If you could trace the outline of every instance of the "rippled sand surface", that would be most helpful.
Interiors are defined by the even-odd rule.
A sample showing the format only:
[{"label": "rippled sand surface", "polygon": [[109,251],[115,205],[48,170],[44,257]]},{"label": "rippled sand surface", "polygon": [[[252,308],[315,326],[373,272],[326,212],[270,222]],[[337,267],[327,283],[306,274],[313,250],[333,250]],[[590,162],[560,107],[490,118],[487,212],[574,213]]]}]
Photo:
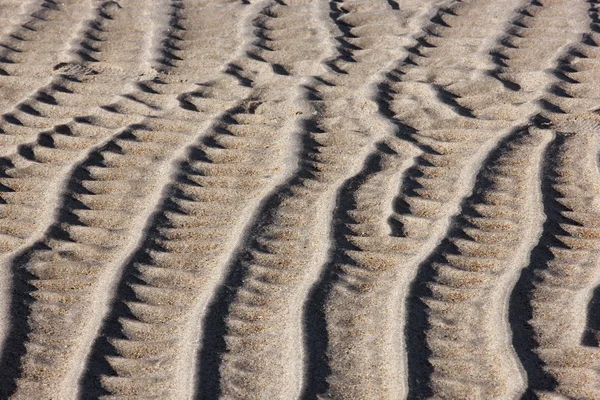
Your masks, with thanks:
[{"label": "rippled sand surface", "polygon": [[591,0],[0,0],[0,399],[309,399],[538,399],[543,400],[600,399],[600,1]]}]

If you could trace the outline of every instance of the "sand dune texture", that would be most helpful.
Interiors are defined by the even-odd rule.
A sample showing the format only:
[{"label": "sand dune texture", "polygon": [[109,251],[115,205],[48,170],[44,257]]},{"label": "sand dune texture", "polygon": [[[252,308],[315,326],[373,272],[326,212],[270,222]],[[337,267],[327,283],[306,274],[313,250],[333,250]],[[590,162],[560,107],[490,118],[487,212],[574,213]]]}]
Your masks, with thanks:
[{"label": "sand dune texture", "polygon": [[0,399],[515,399],[600,399],[600,0],[0,0]]}]

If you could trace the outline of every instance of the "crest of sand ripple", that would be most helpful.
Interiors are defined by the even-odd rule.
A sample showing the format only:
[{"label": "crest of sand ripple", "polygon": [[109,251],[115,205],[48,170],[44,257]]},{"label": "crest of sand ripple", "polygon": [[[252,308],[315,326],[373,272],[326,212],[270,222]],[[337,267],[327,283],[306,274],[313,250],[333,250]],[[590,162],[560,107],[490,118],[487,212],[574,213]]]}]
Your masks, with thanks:
[{"label": "crest of sand ripple", "polygon": [[[336,26],[337,54],[324,62],[329,71],[307,85],[307,98],[315,116],[306,121],[301,143],[299,168],[266,202],[248,237],[231,264],[231,269],[209,312],[209,319],[216,328],[207,327],[204,333],[213,336],[224,335],[224,340],[205,340],[204,344],[222,348],[222,360],[219,373],[220,391],[224,397],[239,398],[263,396],[271,398],[291,398],[311,391],[310,384],[301,374],[311,374],[311,365],[303,365],[309,356],[306,349],[310,344],[303,343],[302,305],[327,255],[329,221],[319,215],[331,215],[336,192],[346,179],[356,172],[378,139],[394,129],[380,114],[374,98],[375,84],[383,67],[397,60],[415,40],[411,36],[413,19],[426,14],[427,7],[411,2],[405,10],[393,11],[388,3],[360,2],[335,2],[330,5],[330,21],[321,23]],[[398,43],[396,47],[388,45],[388,36],[391,43]],[[386,40],[375,39],[385,33]],[[218,361],[220,357],[216,355],[211,358]]]},{"label": "crest of sand ripple", "polygon": [[[243,51],[252,57],[240,57],[231,63],[231,75],[250,86],[245,89],[245,98],[227,111],[199,142],[191,148],[187,157],[181,162],[177,176],[164,196],[144,242],[136,249],[135,258],[127,265],[112,312],[105,326],[103,338],[96,344],[84,386],[85,391],[101,389],[104,393],[116,396],[158,396],[162,398],[188,398],[197,390],[200,395],[210,391],[210,379],[205,376],[212,366],[200,361],[200,386],[196,388],[195,366],[201,329],[205,328],[200,322],[207,305],[224,274],[228,260],[247,224],[255,217],[254,211],[272,188],[289,174],[294,165],[288,161],[293,133],[298,130],[308,110],[301,100],[306,74],[317,73],[327,47],[317,46],[306,52],[300,44],[308,40],[317,43],[324,32],[305,17],[319,12],[314,2],[284,5],[269,1],[257,3],[247,28],[251,42]],[[297,31],[293,37],[280,39],[279,34],[289,28]]]},{"label": "crest of sand ripple", "polygon": [[[13,288],[12,315],[22,314],[26,318],[12,321],[4,350],[2,373],[6,383],[5,390],[15,391],[15,398],[31,398],[32,393],[70,398],[77,391],[75,383],[83,367],[83,363],[104,312],[89,314],[87,307],[105,309],[107,300],[104,296],[119,269],[122,259],[136,242],[142,232],[138,225],[144,223],[169,174],[169,162],[178,157],[203,129],[212,124],[215,116],[235,102],[236,94],[228,94],[237,82],[223,71],[220,82],[204,84],[213,87],[204,94],[190,78],[190,71],[207,70],[206,77],[219,76],[223,63],[216,65],[214,58],[205,63],[197,57],[195,63],[187,63],[187,75],[173,76],[175,87],[186,87],[190,95],[197,95],[198,99],[194,109],[182,108],[177,100],[182,89],[173,92],[174,104],[159,116],[130,115],[121,110],[110,109],[76,119],[80,123],[60,128],[64,136],[79,136],[87,131],[97,131],[94,127],[119,129],[83,155],[69,171],[56,201],[59,205],[49,226],[38,237],[34,238],[12,258]],[[244,8],[241,4],[207,4],[204,8],[206,18],[211,19],[211,13],[218,13],[224,21],[236,21]],[[204,27],[203,20],[186,24],[191,36],[198,35]],[[151,91],[151,86],[168,86],[169,82],[159,80],[146,83],[145,90]],[[220,36],[238,42],[237,32],[229,30]],[[65,153],[51,146],[47,150],[49,159]],[[43,160],[44,150],[33,154]],[[15,382],[14,390],[8,382]],[[133,120],[139,123],[127,126]]]},{"label": "crest of sand ripple", "polygon": [[[13,14],[14,22],[3,26],[5,30],[0,38],[0,85],[3,89],[3,95],[0,101],[0,109],[3,113],[39,88],[48,84],[51,78],[53,66],[57,64],[69,49],[70,42],[77,34],[78,29],[82,28],[86,15],[93,6],[91,0],[72,0],[57,2],[46,0],[23,2],[18,13]],[[3,6],[9,7],[11,2],[3,2]]]},{"label": "crest of sand ripple", "polygon": [[[411,136],[423,152],[407,172],[391,220],[391,232],[383,237],[401,244],[397,249],[371,251],[370,247],[385,239],[361,242],[362,246],[341,244],[340,255],[316,291],[314,305],[322,303],[327,307],[323,317],[327,321],[330,397],[344,394],[351,397],[368,398],[373,376],[395,375],[399,381],[394,393],[399,393],[406,367],[398,364],[391,349],[401,352],[404,346],[397,334],[383,335],[379,325],[385,321],[391,327],[400,325],[396,321],[410,319],[403,310],[407,287],[415,275],[418,265],[429,256],[446,232],[464,197],[472,190],[473,180],[481,162],[516,125],[526,123],[531,114],[542,111],[537,103],[552,75],[541,70],[531,72],[516,66],[520,57],[528,57],[528,45],[539,41],[540,33],[536,31],[538,15],[546,25],[548,17],[561,18],[554,7],[543,7],[513,2],[514,12],[510,14],[505,2],[486,2],[485,7],[475,2],[467,2],[443,9],[431,20],[433,24],[425,27],[426,34],[419,38],[419,45],[412,50],[411,61],[393,70],[383,91],[383,102],[397,121],[418,130]],[[489,339],[502,349],[501,361],[487,372],[496,380],[490,393],[501,397],[508,392],[519,393],[519,385],[506,379],[520,372],[510,345],[509,328],[501,328],[500,338]],[[552,65],[565,52],[566,46],[576,40],[577,33],[561,19],[556,25],[562,41],[543,43],[546,57],[538,59],[543,65]],[[540,82],[538,91],[516,91],[523,74]],[[506,31],[521,38],[522,52],[507,45]],[[363,290],[347,288],[355,280],[376,282]],[[423,368],[413,355],[425,350],[409,350],[409,368]],[[351,313],[363,315],[360,323],[347,326]],[[352,229],[358,236],[362,225],[352,217]],[[510,50],[510,58],[499,64],[498,55]],[[494,19],[479,23],[481,15],[499,15]],[[506,300],[497,303],[496,314],[502,313]],[[512,106],[510,113],[503,111],[493,114],[490,110],[499,110]],[[503,294],[506,290],[506,278],[498,289]],[[415,377],[409,377],[409,385],[416,388]],[[350,298],[357,306],[350,308],[346,307]],[[522,265],[512,268],[512,278]],[[368,217],[367,231],[373,220]],[[522,21],[527,14],[527,28]],[[485,361],[486,354],[482,354],[480,361]],[[362,368],[352,368],[361,362]],[[327,289],[330,279],[334,285]],[[584,7],[575,9],[581,14]],[[356,208],[364,207],[357,201]]]},{"label": "crest of sand ripple", "polygon": [[511,398],[522,394],[545,399],[598,398],[598,253],[596,210],[598,206],[598,10],[596,1],[539,0],[483,1],[291,1],[133,0],[105,1],[0,1],[0,153],[0,248],[3,254],[0,379],[2,398],[353,398]]},{"label": "crest of sand ripple", "polygon": [[598,203],[598,134],[600,127],[600,119],[597,114],[598,104],[594,72],[600,69],[598,43],[598,10],[594,2],[589,2],[590,30],[581,43],[574,47],[556,72],[562,78],[547,94],[548,103],[553,106],[545,115],[548,124],[558,131],[558,136],[551,145],[542,183],[547,218],[540,243],[533,251],[530,264],[523,273],[514,291],[511,312],[516,347],[529,378],[529,391],[541,398],[597,398],[600,394],[597,368],[600,362],[595,307],[597,295],[594,291],[600,282],[597,269],[599,244],[595,233],[599,224]]},{"label": "crest of sand ripple", "polygon": [[[587,308],[594,288],[600,283],[597,267],[599,242],[595,234],[599,226],[598,199],[599,194],[597,157],[598,151],[597,126],[593,129],[580,127],[574,132],[561,133],[552,146],[552,157],[545,170],[548,181],[545,197],[548,219],[544,227],[544,234],[525,276],[531,284],[529,296],[530,312],[530,325],[535,344],[532,349],[543,363],[534,370],[530,368],[530,388],[538,393],[541,398],[549,398],[550,391],[555,391],[563,398],[580,398],[591,399],[599,396],[600,390],[597,385],[600,351],[597,346],[597,338],[592,335],[591,342],[585,342]],[[588,149],[582,154],[582,148]]]},{"label": "crest of sand ripple", "polygon": [[[153,59],[157,58],[151,42],[152,38],[159,42],[165,37],[159,30],[169,26],[157,16],[163,13],[166,18],[170,8],[165,2],[131,2],[123,1],[118,5],[111,1],[104,1],[90,9],[68,51],[61,52],[48,50],[50,54],[55,54],[58,58],[51,63],[51,69],[44,77],[51,76],[50,80],[36,89],[33,93],[26,93],[3,115],[0,125],[5,145],[1,151],[4,156],[14,155],[19,146],[31,146],[39,139],[40,134],[65,124],[72,123],[76,117],[80,118],[98,111],[99,105],[114,111],[109,107],[118,95],[126,96],[128,91],[135,90],[135,83],[147,78]],[[10,56],[14,59],[28,55],[39,58],[40,49],[47,49],[43,42],[32,41],[32,50],[22,51]],[[136,102],[130,100],[129,113],[146,113],[153,110],[149,107],[143,108]],[[20,62],[31,64],[26,58]],[[61,15],[71,13],[67,9]],[[11,60],[16,66],[19,60]],[[19,82],[27,80],[20,78]]]},{"label": "crest of sand ripple", "polygon": [[[423,326],[426,333],[427,362],[431,365],[430,391],[441,398],[499,398],[514,397],[522,393],[524,384],[520,379],[520,369],[509,342],[510,333],[506,317],[507,298],[519,272],[527,262],[530,250],[535,245],[540,229],[543,216],[540,205],[540,194],[537,186],[540,179],[540,167],[545,148],[552,137],[550,131],[531,128],[518,131],[506,139],[483,164],[472,195],[463,202],[461,214],[454,219],[451,231],[420,269],[412,288],[412,293],[419,296],[419,300],[426,309],[427,321]],[[417,330],[418,308],[413,305],[410,310],[415,321],[412,328]]]},{"label": "crest of sand ripple", "polygon": [[[58,200],[73,170],[93,151],[97,150],[121,132],[114,125],[114,117],[106,111],[107,117],[96,119],[93,124],[85,114],[103,101],[109,102],[112,94],[105,85],[101,94],[95,93],[86,80],[76,75],[58,77],[48,89],[39,89],[37,99],[21,104],[19,113],[6,114],[3,127],[4,139],[13,141],[13,146],[3,147],[1,184],[3,188],[2,199],[3,216],[0,232],[4,264],[10,264],[10,258],[17,252],[33,244],[53,221]],[[102,32],[104,36],[102,44],[95,49],[96,55],[119,40],[125,27],[138,18],[130,12],[115,13],[126,8],[107,7],[105,2],[93,10],[93,17],[86,23],[92,27],[82,33],[83,38],[93,36],[93,32]],[[149,39],[138,34],[137,38],[131,34],[131,39],[142,51],[150,49],[143,44]],[[127,62],[131,71],[136,68],[140,54],[136,52]],[[119,59],[105,55],[107,63],[118,64]],[[111,26],[102,26],[105,20],[111,20]],[[121,86],[114,85],[115,90],[121,90]],[[71,100],[76,107],[68,106]]]}]

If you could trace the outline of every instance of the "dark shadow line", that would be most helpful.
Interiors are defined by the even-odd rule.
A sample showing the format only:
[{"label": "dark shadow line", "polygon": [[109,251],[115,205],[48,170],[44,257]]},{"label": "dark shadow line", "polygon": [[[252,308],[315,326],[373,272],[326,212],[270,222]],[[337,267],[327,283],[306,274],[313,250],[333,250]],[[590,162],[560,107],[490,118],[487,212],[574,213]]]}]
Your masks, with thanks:
[{"label": "dark shadow line", "polygon": [[528,387],[523,398],[537,398],[535,390],[553,390],[558,383],[543,368],[544,363],[534,351],[538,346],[533,328],[529,322],[533,317],[533,311],[531,297],[539,280],[536,276],[538,272],[547,268],[547,263],[554,258],[547,248],[555,243],[554,235],[559,228],[558,221],[560,217],[559,211],[562,207],[556,200],[557,193],[553,188],[553,177],[556,176],[553,167],[556,163],[555,159],[563,142],[559,135],[548,147],[543,164],[541,188],[543,208],[546,217],[539,242],[532,250],[528,266],[523,269],[510,295],[508,317],[512,335],[512,345],[527,375]]},{"label": "dark shadow line", "polygon": [[408,368],[408,399],[422,399],[432,397],[434,393],[431,384],[431,378],[434,371],[429,359],[433,354],[427,342],[427,332],[430,328],[428,307],[424,299],[432,298],[432,291],[429,284],[436,281],[438,273],[434,267],[435,263],[448,263],[444,255],[457,252],[450,239],[455,238],[464,238],[466,233],[461,229],[470,224],[462,216],[467,215],[478,215],[472,206],[482,201],[484,193],[492,187],[489,178],[492,168],[505,153],[513,142],[517,141],[527,133],[527,127],[515,127],[506,138],[502,139],[483,161],[472,188],[472,192],[461,201],[459,213],[453,217],[448,230],[441,242],[418,267],[416,275],[410,286],[406,302],[406,323],[404,332],[407,352]]},{"label": "dark shadow line", "polygon": [[359,173],[349,179],[341,186],[336,199],[332,224],[332,233],[330,239],[333,244],[329,253],[328,260],[325,264],[320,276],[309,292],[304,307],[303,315],[304,335],[304,346],[307,356],[305,371],[304,388],[300,397],[304,400],[315,400],[326,393],[329,387],[327,380],[331,373],[327,353],[329,339],[325,311],[325,305],[333,287],[338,280],[340,272],[338,266],[342,260],[348,263],[353,263],[344,256],[344,249],[354,249],[354,246],[344,237],[352,233],[347,227],[347,223],[354,223],[353,219],[348,215],[348,211],[355,209],[357,205],[353,199],[353,194],[369,176],[381,171],[381,152],[380,147],[384,144],[379,144],[377,149],[366,159],[363,167]]}]

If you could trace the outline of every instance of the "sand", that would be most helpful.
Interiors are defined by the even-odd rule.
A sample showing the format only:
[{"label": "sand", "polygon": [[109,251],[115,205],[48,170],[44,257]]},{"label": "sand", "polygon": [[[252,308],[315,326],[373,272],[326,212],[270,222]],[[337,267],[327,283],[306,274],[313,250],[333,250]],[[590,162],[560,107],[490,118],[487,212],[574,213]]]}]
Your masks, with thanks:
[{"label": "sand", "polygon": [[0,0],[0,399],[542,399],[600,399],[600,1],[587,0]]}]

